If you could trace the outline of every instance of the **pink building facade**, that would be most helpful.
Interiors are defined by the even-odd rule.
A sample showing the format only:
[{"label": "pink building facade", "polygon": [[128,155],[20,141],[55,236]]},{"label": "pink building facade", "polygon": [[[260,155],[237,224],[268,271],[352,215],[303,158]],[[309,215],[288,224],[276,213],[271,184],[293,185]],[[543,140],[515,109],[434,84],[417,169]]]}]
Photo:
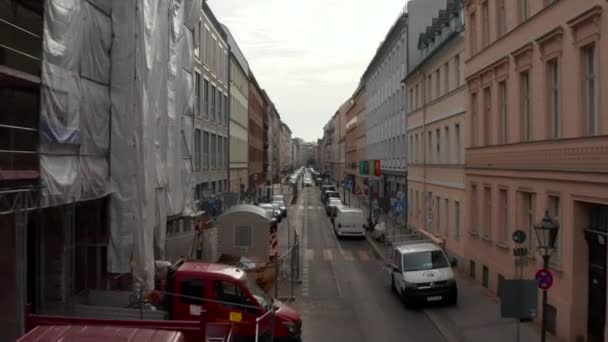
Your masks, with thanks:
[{"label": "pink building facade", "polygon": [[466,2],[465,65],[468,140],[465,155],[465,176],[467,199],[465,257],[469,274],[491,290],[496,291],[500,277],[514,278],[516,273],[511,236],[516,229],[524,230],[529,235],[524,245],[531,251],[523,275],[530,279],[543,263],[536,249],[537,243],[533,226],[540,221],[546,211],[560,223],[557,248],[549,264],[556,278],[548,299],[549,330],[562,341],[608,341],[606,325],[606,284],[608,213],[608,74],[608,2],[604,0],[515,1],[495,0],[470,0]]}]

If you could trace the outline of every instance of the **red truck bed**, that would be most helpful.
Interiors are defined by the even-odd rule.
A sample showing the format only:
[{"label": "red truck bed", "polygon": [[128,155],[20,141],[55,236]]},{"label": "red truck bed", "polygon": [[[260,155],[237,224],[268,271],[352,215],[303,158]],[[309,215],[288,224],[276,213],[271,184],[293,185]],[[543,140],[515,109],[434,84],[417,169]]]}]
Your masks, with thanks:
[{"label": "red truck bed", "polygon": [[[38,327],[51,326],[57,326],[94,327],[115,329],[120,328],[128,328],[138,330],[167,331],[175,333],[182,333],[183,339],[177,341],[192,342],[196,342],[205,341],[209,338],[222,338],[227,342],[232,341],[233,331],[231,324],[207,323],[200,321],[181,321],[159,320],[124,320],[92,319],[75,317],[32,314],[29,305],[26,308],[25,326],[27,332],[31,331]],[[55,341],[53,340],[41,340],[44,341]]]},{"label": "red truck bed", "polygon": [[95,326],[71,325],[64,325],[58,326],[53,325],[49,326],[38,326],[17,341],[20,342],[45,342],[68,341],[76,341],[85,340],[89,342],[102,342],[119,341],[142,342],[185,342],[184,337],[181,332],[165,330],[142,329],[136,328]]}]

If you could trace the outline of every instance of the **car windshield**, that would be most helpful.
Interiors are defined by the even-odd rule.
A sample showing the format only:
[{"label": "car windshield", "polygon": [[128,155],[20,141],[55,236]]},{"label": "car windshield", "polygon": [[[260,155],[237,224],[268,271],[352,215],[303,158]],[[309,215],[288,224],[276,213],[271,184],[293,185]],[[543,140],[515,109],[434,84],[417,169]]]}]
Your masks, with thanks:
[{"label": "car windshield", "polygon": [[419,271],[449,267],[449,263],[443,251],[437,250],[433,251],[428,251],[412,253],[403,254],[402,260],[403,266],[402,268],[403,272]]},{"label": "car windshield", "polygon": [[267,295],[258,285],[256,282],[251,279],[246,275],[244,275],[244,282],[247,287],[260,306],[262,306],[267,311],[270,307],[272,302],[272,298]]}]

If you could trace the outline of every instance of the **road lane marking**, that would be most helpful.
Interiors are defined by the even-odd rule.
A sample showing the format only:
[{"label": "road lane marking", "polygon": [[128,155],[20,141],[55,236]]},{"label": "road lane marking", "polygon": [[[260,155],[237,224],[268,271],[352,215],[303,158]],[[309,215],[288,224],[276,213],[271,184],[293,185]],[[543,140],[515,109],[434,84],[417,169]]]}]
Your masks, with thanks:
[{"label": "road lane marking", "polygon": [[333,255],[331,250],[327,249],[326,248],[323,252],[324,259],[327,261],[331,261],[333,259]]},{"label": "road lane marking", "polygon": [[305,253],[305,257],[307,261],[312,261],[314,258],[314,250],[312,249],[306,249]]},{"label": "road lane marking", "polygon": [[358,250],[359,257],[361,261],[369,261],[370,258],[368,252],[369,251],[361,250],[359,252]]},{"label": "road lane marking", "polygon": [[354,257],[351,251],[344,251],[343,254],[344,260],[349,261],[354,261]]}]

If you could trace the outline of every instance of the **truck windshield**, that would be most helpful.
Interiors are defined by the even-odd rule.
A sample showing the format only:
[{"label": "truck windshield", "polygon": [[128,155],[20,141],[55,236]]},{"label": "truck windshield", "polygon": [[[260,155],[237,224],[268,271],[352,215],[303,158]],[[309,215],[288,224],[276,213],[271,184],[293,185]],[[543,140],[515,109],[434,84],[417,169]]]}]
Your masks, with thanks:
[{"label": "truck windshield", "polygon": [[439,250],[433,251],[428,251],[413,253],[403,254],[403,272],[419,271],[426,270],[449,267],[448,261],[443,252]]},{"label": "truck windshield", "polygon": [[256,282],[251,280],[249,277],[245,276],[244,278],[244,282],[251,293],[251,294],[256,300],[259,304],[261,306],[266,310],[267,310],[271,307],[272,301],[270,297],[258,286]]}]

